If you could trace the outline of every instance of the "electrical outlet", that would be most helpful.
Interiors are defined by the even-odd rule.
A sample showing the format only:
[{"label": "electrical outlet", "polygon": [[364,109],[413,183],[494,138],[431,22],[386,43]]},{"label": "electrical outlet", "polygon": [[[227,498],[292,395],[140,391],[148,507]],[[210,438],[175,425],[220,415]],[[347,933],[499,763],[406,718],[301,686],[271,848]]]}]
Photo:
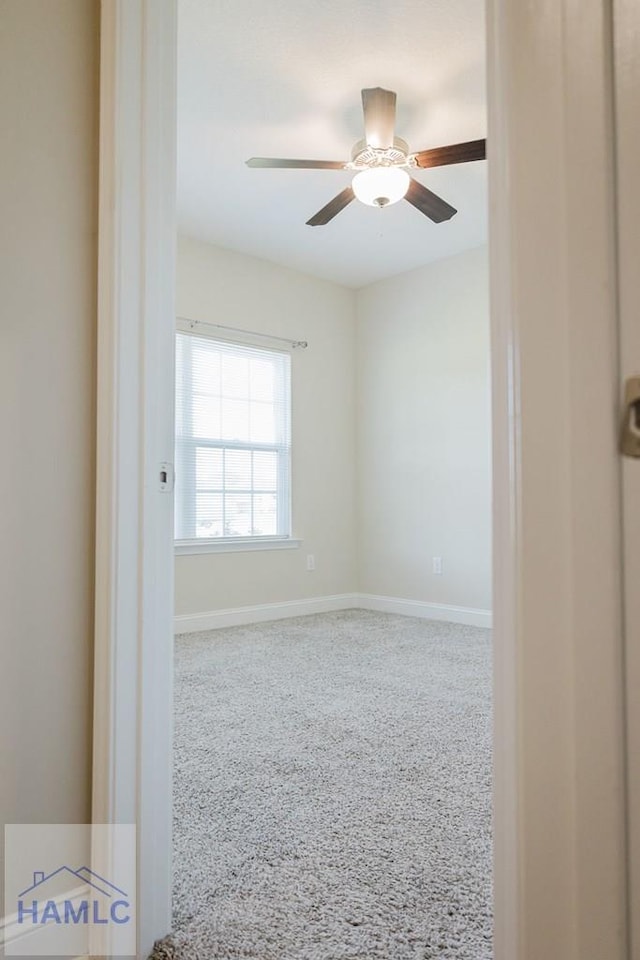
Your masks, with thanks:
[{"label": "electrical outlet", "polygon": [[307,571],[311,572],[315,570],[315,557],[312,553],[307,556]]},{"label": "electrical outlet", "polygon": [[442,557],[433,557],[433,573],[436,575],[443,575],[442,561]]}]

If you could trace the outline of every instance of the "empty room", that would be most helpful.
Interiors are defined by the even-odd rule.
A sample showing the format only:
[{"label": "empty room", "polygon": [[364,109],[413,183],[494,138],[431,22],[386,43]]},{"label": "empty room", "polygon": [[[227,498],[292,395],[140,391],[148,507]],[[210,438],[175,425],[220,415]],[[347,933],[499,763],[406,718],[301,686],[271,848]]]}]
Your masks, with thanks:
[{"label": "empty room", "polygon": [[491,713],[491,457],[484,9],[477,0],[425,6],[412,0],[391,6],[357,0],[340,4],[179,1],[178,8],[178,222],[176,286],[175,689],[172,949],[177,957],[344,958],[488,960],[492,955]]},{"label": "empty room", "polygon": [[633,0],[520,4],[504,0],[415,0],[261,4],[249,0],[0,0],[0,189],[3,214],[0,388],[5,419],[0,726],[0,953],[4,956],[134,957],[138,960],[391,960],[640,960],[640,324],[640,187],[640,5]]}]

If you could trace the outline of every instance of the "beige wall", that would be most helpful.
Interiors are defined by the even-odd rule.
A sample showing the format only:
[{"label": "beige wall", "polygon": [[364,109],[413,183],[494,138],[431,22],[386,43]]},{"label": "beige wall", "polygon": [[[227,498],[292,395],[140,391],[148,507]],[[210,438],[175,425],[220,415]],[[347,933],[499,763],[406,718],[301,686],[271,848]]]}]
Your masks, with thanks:
[{"label": "beige wall", "polygon": [[[292,465],[293,535],[303,539],[301,549],[183,556],[176,558],[176,614],[199,613],[234,607],[354,592],[357,584],[355,512],[355,346],[354,291],[253,258],[190,239],[180,238],[178,246],[177,283],[177,311],[179,315],[309,341],[309,348],[292,354]],[[305,560],[308,553],[315,555],[316,570],[308,573]]]},{"label": "beige wall", "polygon": [[0,723],[0,811],[3,822],[85,822],[90,814],[90,778],[93,575],[98,73],[99,4],[93,0],[4,0],[0,5],[0,204],[3,228],[0,232],[0,409],[2,413],[2,468],[0,472],[0,614],[1,618]]},{"label": "beige wall", "polygon": [[[363,288],[358,295],[358,476],[360,590],[365,593],[490,610],[491,547],[490,404],[488,270],[486,249],[479,248]],[[442,557],[443,576],[434,575],[432,557]]]}]

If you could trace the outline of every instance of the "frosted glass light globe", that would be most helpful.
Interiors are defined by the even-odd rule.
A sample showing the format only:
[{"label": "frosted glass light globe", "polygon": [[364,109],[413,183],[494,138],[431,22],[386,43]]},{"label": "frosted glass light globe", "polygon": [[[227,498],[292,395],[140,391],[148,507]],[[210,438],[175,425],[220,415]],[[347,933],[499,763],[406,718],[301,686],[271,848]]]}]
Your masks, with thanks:
[{"label": "frosted glass light globe", "polygon": [[410,177],[406,171],[397,167],[391,166],[387,167],[381,166],[367,169],[356,174],[352,182],[352,188],[358,200],[370,206],[382,207],[399,201],[406,195],[410,182]]}]

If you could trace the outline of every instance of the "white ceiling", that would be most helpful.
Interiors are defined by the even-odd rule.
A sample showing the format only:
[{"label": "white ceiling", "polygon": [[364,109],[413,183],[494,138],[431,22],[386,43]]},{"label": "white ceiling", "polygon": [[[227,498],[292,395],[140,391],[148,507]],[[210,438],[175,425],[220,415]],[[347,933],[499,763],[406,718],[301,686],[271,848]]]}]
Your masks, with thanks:
[{"label": "white ceiling", "polygon": [[478,162],[418,172],[415,177],[455,206],[459,212],[451,221],[435,225],[405,201],[381,210],[353,202],[327,226],[311,228],[304,222],[350,182],[348,171],[259,170],[246,168],[244,161],[253,155],[348,160],[352,144],[363,136],[360,88],[378,85],[398,92],[396,134],[407,140],[413,151],[486,136],[484,20],[484,0],[188,0],[179,0],[178,101],[178,220],[180,232],[355,288],[486,242],[486,163]]}]

